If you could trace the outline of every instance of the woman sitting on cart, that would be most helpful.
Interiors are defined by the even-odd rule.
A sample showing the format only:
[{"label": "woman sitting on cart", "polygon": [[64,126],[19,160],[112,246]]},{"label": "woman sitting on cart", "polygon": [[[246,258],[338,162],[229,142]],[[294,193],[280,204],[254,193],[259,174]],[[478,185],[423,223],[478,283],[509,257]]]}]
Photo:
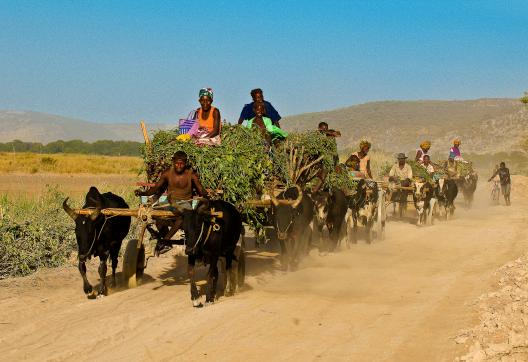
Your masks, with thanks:
[{"label": "woman sitting on cart", "polygon": [[281,140],[287,137],[288,133],[280,128],[274,124],[271,119],[266,116],[266,111],[264,102],[254,102],[253,106],[253,110],[256,116],[246,121],[246,125],[249,129],[254,125],[258,126],[262,133],[268,145],[277,140]]},{"label": "woman sitting on cart", "polygon": [[[196,173],[187,166],[187,154],[182,151],[177,151],[172,158],[173,165],[169,169],[162,173],[157,183],[146,191],[139,189],[134,191],[136,196],[150,196],[155,195],[159,198],[166,190],[169,203],[168,210],[177,208],[192,209],[193,188],[198,196],[205,197],[206,193]],[[169,232],[166,225],[159,229],[161,235],[166,234],[162,238],[169,239],[181,228],[183,220],[180,216],[174,220]]]},{"label": "woman sitting on cart", "polygon": [[371,147],[371,143],[366,140],[361,140],[359,147],[360,150],[357,152],[352,153],[352,154],[346,162],[347,163],[351,162],[352,157],[356,157],[359,161],[359,171],[367,178],[372,179],[372,175],[370,165],[370,157],[367,155]]},{"label": "woman sitting on cart", "polygon": [[197,109],[196,115],[198,127],[198,130],[191,130],[192,136],[196,138],[195,143],[201,145],[220,145],[220,135],[221,123],[220,112],[218,108],[212,106],[213,98],[213,90],[210,88],[202,88],[199,92],[199,102],[201,107]]}]

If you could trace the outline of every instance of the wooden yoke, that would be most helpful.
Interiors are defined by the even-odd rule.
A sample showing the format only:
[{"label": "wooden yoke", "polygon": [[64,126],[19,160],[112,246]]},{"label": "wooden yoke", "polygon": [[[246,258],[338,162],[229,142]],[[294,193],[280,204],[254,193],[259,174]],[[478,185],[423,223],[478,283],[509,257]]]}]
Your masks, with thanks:
[{"label": "wooden yoke", "polygon": [[[139,211],[141,209],[134,209],[112,208],[100,209],[100,213],[106,216],[125,216],[138,217]],[[149,212],[150,216],[154,217],[163,218],[171,218],[178,217],[182,213],[176,210],[174,211],[166,210],[150,210]],[[90,215],[95,212],[96,212],[96,208],[88,208],[84,209],[74,209],[73,212],[80,215]],[[216,211],[212,210],[209,214],[214,217],[223,218],[223,211]]]}]

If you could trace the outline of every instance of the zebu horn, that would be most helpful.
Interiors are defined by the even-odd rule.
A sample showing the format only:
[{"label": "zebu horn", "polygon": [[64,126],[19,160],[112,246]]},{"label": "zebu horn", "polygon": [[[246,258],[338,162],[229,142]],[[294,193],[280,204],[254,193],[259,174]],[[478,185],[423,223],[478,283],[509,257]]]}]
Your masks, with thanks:
[{"label": "zebu horn", "polygon": [[298,195],[297,197],[292,204],[293,209],[294,208],[297,208],[300,204],[302,200],[303,195],[302,190],[300,186],[296,185],[296,187],[298,191]]},{"label": "zebu horn", "polygon": [[71,209],[67,203],[67,202],[69,198],[67,197],[63,202],[62,206],[65,212],[75,221],[79,215],[74,212],[73,209]]}]

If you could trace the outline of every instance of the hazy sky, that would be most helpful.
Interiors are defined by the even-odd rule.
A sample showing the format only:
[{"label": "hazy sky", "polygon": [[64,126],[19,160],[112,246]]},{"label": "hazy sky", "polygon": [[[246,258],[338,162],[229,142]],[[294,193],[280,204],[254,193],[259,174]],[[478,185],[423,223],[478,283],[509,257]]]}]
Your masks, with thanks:
[{"label": "hazy sky", "polygon": [[40,111],[104,122],[135,122],[142,118],[154,123],[177,120],[196,107],[199,87],[210,86],[216,91],[214,103],[229,121],[237,119],[242,105],[250,101],[249,90],[260,86],[282,115],[324,110],[374,100],[397,99],[444,99],[490,97],[519,97],[528,87],[528,1],[290,1],[285,0],[243,1],[15,1],[0,0],[0,109],[16,109]]}]

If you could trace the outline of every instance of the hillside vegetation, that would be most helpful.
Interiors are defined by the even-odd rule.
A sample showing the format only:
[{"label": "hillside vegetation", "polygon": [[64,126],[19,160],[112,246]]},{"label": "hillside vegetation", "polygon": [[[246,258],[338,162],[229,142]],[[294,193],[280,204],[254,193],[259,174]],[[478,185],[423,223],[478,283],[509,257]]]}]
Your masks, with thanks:
[{"label": "hillside vegetation", "polygon": [[441,151],[446,153],[455,137],[462,138],[462,151],[476,153],[494,153],[519,149],[519,144],[526,131],[528,123],[528,109],[517,99],[479,99],[462,101],[388,101],[367,103],[345,108],[325,112],[309,113],[285,118],[281,123],[288,130],[314,129],[321,120],[329,123],[330,127],[340,130],[343,135],[338,144],[341,149],[351,147],[355,149],[360,138],[367,137],[372,141],[375,148],[391,152],[405,152],[416,149],[421,140],[430,139],[433,143],[432,151]]}]

